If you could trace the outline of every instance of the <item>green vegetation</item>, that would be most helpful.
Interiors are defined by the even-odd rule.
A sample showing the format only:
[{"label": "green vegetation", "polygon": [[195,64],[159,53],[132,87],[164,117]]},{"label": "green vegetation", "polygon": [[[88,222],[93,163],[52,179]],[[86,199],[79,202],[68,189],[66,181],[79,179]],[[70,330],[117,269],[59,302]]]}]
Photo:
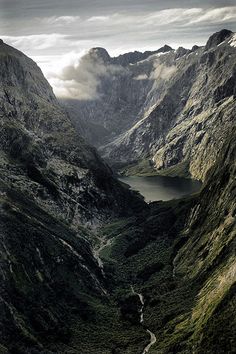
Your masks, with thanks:
[{"label": "green vegetation", "polygon": [[137,162],[127,166],[123,167],[119,170],[120,175],[131,176],[156,176],[158,175],[163,176],[176,177],[191,178],[191,175],[189,171],[189,163],[188,161],[184,161],[178,164],[164,169],[156,170],[154,167],[153,163],[148,159],[144,159]]}]

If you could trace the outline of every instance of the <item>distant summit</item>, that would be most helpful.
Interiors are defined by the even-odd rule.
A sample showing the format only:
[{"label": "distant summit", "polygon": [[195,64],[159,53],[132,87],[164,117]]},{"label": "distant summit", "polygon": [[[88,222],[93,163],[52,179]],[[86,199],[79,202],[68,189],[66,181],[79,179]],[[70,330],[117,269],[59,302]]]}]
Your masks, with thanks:
[{"label": "distant summit", "polygon": [[134,64],[142,60],[144,60],[148,58],[150,56],[156,54],[162,53],[166,53],[173,50],[170,46],[166,45],[164,45],[164,46],[154,51],[147,51],[143,52],[137,51],[127,53],[119,55],[118,57],[112,58],[112,62],[115,64],[118,64],[124,66],[131,64]]},{"label": "distant summit", "polygon": [[134,64],[140,61],[145,60],[150,56],[156,54],[169,52],[174,50],[168,45],[164,45],[164,46],[154,51],[147,51],[143,52],[137,51],[125,53],[120,55],[116,57],[111,57],[107,51],[107,50],[101,47],[95,47],[89,50],[88,55],[96,60],[97,59],[102,59],[104,63],[110,63],[116,65],[126,66],[130,64]]}]

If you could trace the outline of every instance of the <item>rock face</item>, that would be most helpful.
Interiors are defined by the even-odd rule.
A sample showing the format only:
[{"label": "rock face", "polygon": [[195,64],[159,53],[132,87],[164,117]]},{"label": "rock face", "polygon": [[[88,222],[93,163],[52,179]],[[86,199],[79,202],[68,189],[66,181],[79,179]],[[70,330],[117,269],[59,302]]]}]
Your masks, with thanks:
[{"label": "rock face", "polygon": [[216,157],[222,146],[227,131],[230,126],[235,125],[235,120],[232,113],[235,109],[235,74],[236,49],[234,45],[234,35],[231,31],[223,30],[211,36],[205,47],[201,48],[194,46],[191,51],[181,48],[162,54],[154,54],[140,61],[126,65],[124,75],[114,75],[113,82],[109,84],[109,93],[104,90],[104,82],[101,77],[100,88],[101,96],[96,101],[67,103],[68,111],[73,106],[73,117],[76,122],[75,113],[79,109],[79,118],[84,116],[86,111],[88,124],[98,124],[101,130],[106,128],[108,144],[104,144],[101,139],[96,142],[102,155],[111,163],[134,164],[144,159],[151,161],[153,167],[161,173],[170,169],[185,170],[185,174],[189,174],[195,178],[204,180],[208,169],[214,164]]},{"label": "rock face", "polygon": [[98,147],[112,140],[120,134],[128,130],[141,118],[147,97],[148,93],[152,88],[153,82],[149,81],[148,77],[152,70],[152,61],[151,56],[155,58],[173,50],[169,46],[165,46],[154,52],[147,52],[143,53],[139,52],[128,53],[115,58],[110,57],[105,49],[99,48],[92,49],[82,60],[82,62],[91,63],[92,68],[96,68],[96,70],[88,68],[88,65],[81,65],[81,70],[85,71],[90,69],[89,76],[97,87],[95,97],[92,96],[89,100],[65,99],[61,100],[62,104],[66,107],[77,130],[92,144]]}]

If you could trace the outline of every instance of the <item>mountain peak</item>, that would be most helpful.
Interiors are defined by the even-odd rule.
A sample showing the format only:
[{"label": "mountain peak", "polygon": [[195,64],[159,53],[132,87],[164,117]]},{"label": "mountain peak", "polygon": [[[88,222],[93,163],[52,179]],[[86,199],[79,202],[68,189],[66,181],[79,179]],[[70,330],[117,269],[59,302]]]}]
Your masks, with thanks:
[{"label": "mountain peak", "polygon": [[173,48],[168,45],[165,44],[164,46],[159,49],[159,51],[163,52],[167,52],[173,50]]},{"label": "mountain peak", "polygon": [[104,62],[108,62],[110,60],[110,56],[106,49],[105,49],[101,47],[95,47],[89,50],[89,55],[93,56],[94,57],[102,59]]},{"label": "mountain peak", "polygon": [[1,38],[0,41],[0,45],[4,44],[4,42]]},{"label": "mountain peak", "polygon": [[199,49],[200,47],[198,45],[194,45],[191,50],[193,52]]},{"label": "mountain peak", "polygon": [[208,40],[205,48],[208,50],[211,48],[216,46],[223,42],[223,41],[232,35],[234,33],[231,31],[226,29],[222,29],[222,30],[213,34]]},{"label": "mountain peak", "polygon": [[189,51],[189,50],[183,47],[179,47],[176,51],[176,59],[181,57],[190,52]]}]

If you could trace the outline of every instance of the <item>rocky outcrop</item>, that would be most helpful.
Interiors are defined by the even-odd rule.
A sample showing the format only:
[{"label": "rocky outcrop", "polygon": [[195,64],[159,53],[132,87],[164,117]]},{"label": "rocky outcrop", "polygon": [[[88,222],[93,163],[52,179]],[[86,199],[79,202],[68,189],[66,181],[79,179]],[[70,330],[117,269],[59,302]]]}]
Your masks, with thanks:
[{"label": "rocky outcrop", "polygon": [[112,58],[112,63],[115,64],[124,66],[128,66],[128,65],[137,63],[138,62],[146,59],[152,55],[156,54],[169,52],[173,50],[170,46],[166,45],[164,45],[164,46],[155,51],[149,51],[141,52],[137,51],[128,53],[122,54],[117,57]]}]

